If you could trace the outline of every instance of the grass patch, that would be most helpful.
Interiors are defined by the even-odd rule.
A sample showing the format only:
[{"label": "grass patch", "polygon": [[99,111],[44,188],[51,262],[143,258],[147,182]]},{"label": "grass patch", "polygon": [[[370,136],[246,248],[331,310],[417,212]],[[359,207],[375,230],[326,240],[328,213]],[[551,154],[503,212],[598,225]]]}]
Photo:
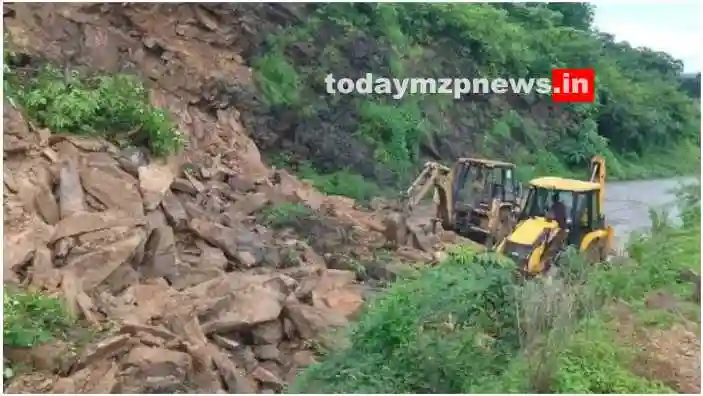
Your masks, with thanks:
[{"label": "grass patch", "polygon": [[557,368],[552,380],[552,392],[557,393],[586,393],[590,394],[617,393],[669,393],[673,391],[657,381],[653,381],[636,375],[630,371],[629,366],[635,357],[633,352],[613,342],[613,332],[601,319],[597,317],[582,324],[578,332],[572,337],[564,350],[559,354]]},{"label": "grass patch", "polygon": [[374,197],[388,194],[376,184],[367,180],[360,175],[347,171],[339,171],[329,174],[320,174],[310,167],[303,167],[299,172],[300,177],[311,181],[318,190],[328,195],[336,195],[350,197],[363,204],[368,203]]},{"label": "grass patch", "polygon": [[296,203],[281,203],[283,204],[272,205],[267,207],[262,210],[262,219],[265,224],[274,228],[294,227],[296,225],[302,220],[309,218],[313,213],[311,209],[302,204]]},{"label": "grass patch", "polygon": [[336,195],[349,197],[362,204],[368,204],[373,197],[393,195],[390,189],[384,189],[377,184],[350,170],[341,170],[330,173],[323,173],[319,172],[308,162],[303,161],[298,163],[289,157],[283,154],[279,154],[270,159],[271,164],[276,167],[288,169],[294,173],[300,178],[310,181],[316,189],[327,195]]}]

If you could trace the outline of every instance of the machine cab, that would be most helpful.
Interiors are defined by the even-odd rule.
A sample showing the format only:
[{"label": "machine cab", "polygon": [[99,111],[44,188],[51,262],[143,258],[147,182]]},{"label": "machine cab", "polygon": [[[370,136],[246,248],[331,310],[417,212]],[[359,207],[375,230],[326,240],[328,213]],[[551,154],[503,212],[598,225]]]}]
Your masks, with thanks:
[{"label": "machine cab", "polygon": [[550,177],[532,180],[525,203],[517,221],[521,221],[533,218],[542,218],[551,222],[556,222],[557,227],[567,232],[568,244],[578,245],[583,237],[591,231],[603,228],[604,224],[604,218],[599,198],[600,190],[600,185],[596,183]]},{"label": "machine cab", "polygon": [[[463,158],[458,161],[454,170],[454,176],[453,195],[457,204],[462,205],[476,206],[487,203],[496,198],[501,202],[508,202],[515,203],[519,200],[522,190],[514,175],[514,164],[506,162],[490,160],[469,158]],[[472,187],[477,180],[482,180],[481,192],[477,194]]]}]

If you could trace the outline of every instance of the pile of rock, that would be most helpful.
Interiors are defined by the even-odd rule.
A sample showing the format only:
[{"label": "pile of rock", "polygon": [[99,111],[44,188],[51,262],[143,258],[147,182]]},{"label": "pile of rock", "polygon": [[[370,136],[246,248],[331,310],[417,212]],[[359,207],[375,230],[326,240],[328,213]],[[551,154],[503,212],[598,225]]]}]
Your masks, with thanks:
[{"label": "pile of rock", "polygon": [[[53,343],[22,351],[6,350],[6,356],[19,367],[24,360],[40,371],[14,376],[7,392],[156,392],[275,392],[315,358],[311,346],[334,342],[326,330],[344,325],[360,307],[367,286],[357,283],[365,277],[354,269],[362,261],[368,277],[391,278],[407,263],[433,260],[432,243],[416,235],[417,249],[405,245],[392,252],[380,249],[387,245],[382,213],[359,211],[352,199],[324,195],[284,171],[273,171],[266,166],[236,107],[256,105],[247,98],[256,91],[250,71],[239,52],[257,47],[259,41],[252,41],[251,28],[261,30],[260,40],[269,30],[259,12],[296,15],[296,7],[247,7],[246,12],[229,7],[154,7],[125,4],[101,7],[69,5],[47,6],[17,5],[6,9],[4,20],[15,49],[38,63],[49,61],[89,72],[135,72],[149,84],[150,103],[168,113],[188,142],[179,158],[157,163],[139,150],[122,151],[99,139],[52,135],[50,131],[31,127],[8,102],[4,108],[4,282],[63,296],[74,313],[100,333],[84,350],[66,354],[67,345]],[[284,203],[300,203],[316,215],[296,230],[275,230],[259,222],[261,209]],[[281,124],[264,115],[248,120],[249,129],[258,130],[258,142],[276,141],[277,133],[263,134],[262,124]]]},{"label": "pile of rock", "polygon": [[94,393],[245,392],[277,392],[299,369],[315,360],[311,346],[334,342],[326,330],[345,326],[363,304],[362,287],[355,272],[327,268],[332,255],[319,254],[307,243],[289,232],[281,234],[256,222],[256,212],[274,203],[297,202],[355,229],[363,236],[360,249],[383,245],[382,227],[373,215],[355,210],[353,201],[340,197],[326,197],[283,171],[273,171],[269,177],[253,180],[221,166],[202,167],[151,161],[139,151],[124,152],[101,140],[56,135],[30,128],[14,108],[5,103],[5,229],[4,282],[63,296],[72,312],[102,334],[83,351],[70,355],[57,343],[5,355],[45,370],[15,377],[7,391]]}]

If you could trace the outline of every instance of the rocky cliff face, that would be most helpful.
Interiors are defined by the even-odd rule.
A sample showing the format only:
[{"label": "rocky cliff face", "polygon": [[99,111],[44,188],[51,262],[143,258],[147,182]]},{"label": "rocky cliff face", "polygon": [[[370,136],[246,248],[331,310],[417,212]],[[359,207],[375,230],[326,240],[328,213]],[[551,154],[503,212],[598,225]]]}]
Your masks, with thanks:
[{"label": "rocky cliff face", "polygon": [[[17,5],[6,6],[4,13],[5,27],[18,51],[27,55],[30,61],[47,60],[68,68],[98,72],[129,72],[141,75],[153,88],[151,94],[154,105],[169,109],[179,123],[181,131],[187,134],[190,142],[185,160],[192,162],[208,161],[216,152],[225,165],[259,176],[266,174],[259,153],[242,125],[241,113],[233,106],[235,102],[249,114],[257,102],[250,69],[245,64],[242,54],[252,53],[263,38],[259,32],[273,29],[272,24],[295,16],[296,7],[218,4],[214,5],[95,5]],[[264,117],[254,122],[265,124],[272,121]],[[266,134],[263,128],[249,128],[257,131]]]},{"label": "rocky cliff face", "polygon": [[[334,346],[341,340],[329,336],[327,330],[344,326],[356,316],[367,294],[371,278],[391,278],[400,264],[432,261],[434,248],[442,244],[418,231],[417,245],[426,251],[404,247],[388,255],[380,215],[359,211],[351,199],[325,196],[284,171],[268,169],[233,104],[234,97],[242,103],[253,94],[250,71],[244,64],[241,55],[255,49],[260,32],[270,28],[259,21],[295,18],[297,6],[208,5],[52,5],[11,4],[4,9],[5,26],[18,50],[31,62],[48,61],[93,72],[134,71],[150,83],[152,103],[168,109],[189,141],[184,153],[164,160],[151,160],[139,151],[122,150],[102,140],[57,135],[26,122],[20,110],[5,102],[4,123],[5,282],[63,296],[82,324],[99,334],[88,346],[74,353],[67,343],[50,343],[31,349],[7,349],[6,357],[13,363],[36,368],[13,378],[6,392],[134,393],[277,393],[303,367],[316,360],[312,345]],[[309,212],[282,228],[262,223],[261,210],[283,204],[303,205]]]}]

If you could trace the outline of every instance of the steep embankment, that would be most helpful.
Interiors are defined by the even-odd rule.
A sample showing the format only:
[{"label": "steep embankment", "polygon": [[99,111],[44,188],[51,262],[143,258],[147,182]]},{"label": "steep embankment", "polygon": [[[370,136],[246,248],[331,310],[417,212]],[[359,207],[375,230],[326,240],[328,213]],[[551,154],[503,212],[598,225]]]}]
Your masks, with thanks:
[{"label": "steep embankment", "polygon": [[[237,52],[240,37],[223,34],[209,15],[197,6],[47,5],[15,4],[5,8],[6,52],[4,120],[4,373],[8,392],[133,393],[235,393],[278,392],[295,377],[298,370],[314,361],[317,348],[337,341],[323,336],[329,328],[345,326],[360,308],[372,286],[419,261],[432,261],[436,239],[418,237],[427,252],[406,248],[393,252],[385,249],[384,229],[374,214],[358,211],[350,198],[323,195],[285,171],[273,171],[262,163],[259,152],[240,121],[240,114],[221,94],[229,89],[251,90],[251,75]],[[186,146],[176,155],[167,155],[184,141]],[[140,148],[121,148],[125,143],[139,144]],[[139,76],[135,79],[120,73],[127,71]],[[246,30],[245,16],[239,26]]]},{"label": "steep embankment", "polygon": [[[450,161],[459,156],[495,156],[513,160],[520,165],[519,175],[582,173],[586,160],[596,153],[607,156],[610,178],[643,178],[699,171],[699,104],[678,87],[681,64],[666,54],[644,49],[635,49],[591,28],[592,4],[339,4],[311,5],[299,10],[298,17],[269,37],[252,62],[265,104],[277,117],[276,134],[267,139],[260,132],[263,125],[251,125],[260,146],[282,164],[287,164],[314,178],[320,187],[332,190],[343,188],[324,172],[352,180],[349,173],[361,174],[368,180],[386,186],[398,181],[402,184],[425,159]],[[552,67],[593,67],[597,70],[598,100],[592,105],[553,105],[548,98],[533,96],[467,96],[458,101],[442,95],[409,95],[400,100],[374,95],[320,95],[327,74],[357,78],[369,72],[386,77],[496,77],[549,76]],[[286,158],[276,155],[282,148]]]}]

